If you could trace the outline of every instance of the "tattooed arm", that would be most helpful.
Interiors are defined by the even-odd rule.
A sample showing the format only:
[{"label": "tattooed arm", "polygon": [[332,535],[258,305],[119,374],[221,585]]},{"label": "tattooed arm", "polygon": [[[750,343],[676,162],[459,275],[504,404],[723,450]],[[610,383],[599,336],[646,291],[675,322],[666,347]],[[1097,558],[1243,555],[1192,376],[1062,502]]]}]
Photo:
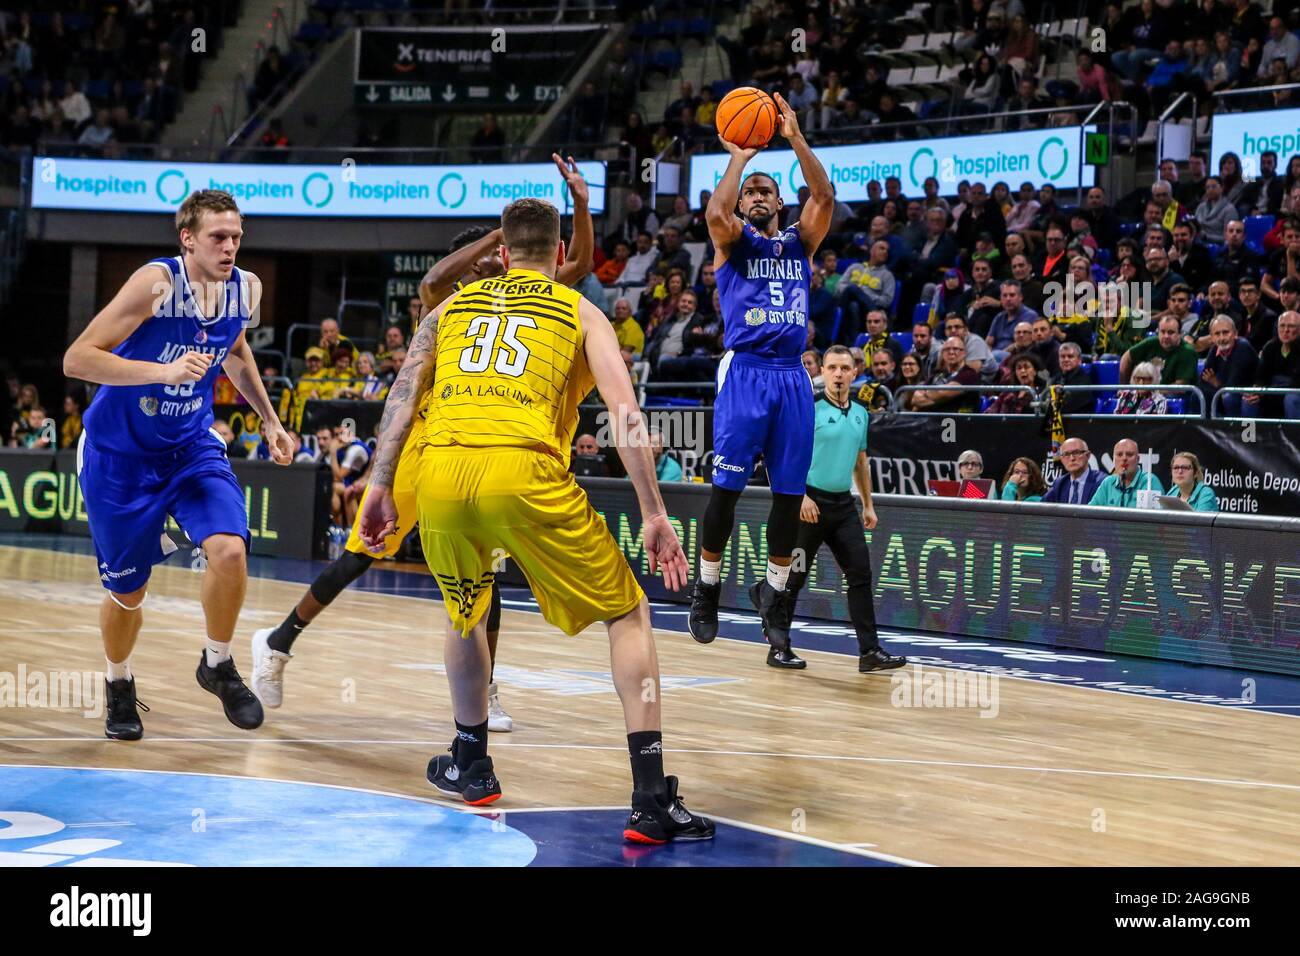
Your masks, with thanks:
[{"label": "tattooed arm", "polygon": [[359,534],[366,547],[373,551],[382,551],[386,537],[394,533],[397,521],[396,509],[392,495],[392,484],[401,453],[410,432],[415,411],[424,394],[432,386],[436,361],[436,342],[438,325],[442,310],[441,305],[425,317],[411,342],[404,365],[388,394],[377,434],[376,450],[372,460],[369,482],[370,491],[361,512]]}]

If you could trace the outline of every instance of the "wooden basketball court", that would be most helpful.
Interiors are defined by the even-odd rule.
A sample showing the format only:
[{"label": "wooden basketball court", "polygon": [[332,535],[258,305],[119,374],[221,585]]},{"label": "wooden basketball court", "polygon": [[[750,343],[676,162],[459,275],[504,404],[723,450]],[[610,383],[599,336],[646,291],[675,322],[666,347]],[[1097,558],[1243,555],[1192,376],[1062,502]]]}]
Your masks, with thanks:
[{"label": "wooden basketball court", "polygon": [[[722,639],[706,648],[679,631],[657,630],[664,691],[665,763],[692,809],[778,837],[886,860],[942,865],[1300,865],[1300,741],[1288,716],[1008,678],[998,680],[996,715],[972,706],[901,706],[892,675],[859,675],[851,656],[809,650],[804,673],[767,668],[762,644]],[[341,786],[412,797],[444,805],[424,779],[425,762],[446,747],[453,733],[445,675],[441,674],[442,605],[426,598],[348,591],[299,639],[286,674],[286,703],[256,732],[237,731],[193,678],[203,634],[197,574],[179,565],[156,568],[133,665],[140,696],[149,706],[143,742],[104,740],[102,718],[67,708],[17,706],[0,710],[0,764],[202,773]],[[600,626],[570,640],[532,614],[506,607],[498,659],[498,682],[516,731],[490,739],[504,795],[492,811],[624,807],[631,789],[621,712],[608,676],[607,642]],[[0,673],[103,670],[96,610],[102,594],[92,556],[0,545],[0,584],[7,606],[0,625]],[[305,585],[256,577],[250,583],[234,657],[247,678],[251,631],[280,622]],[[619,842],[617,824],[586,835],[592,841]],[[35,795],[29,805],[4,809],[42,812]],[[364,818],[348,824],[365,836]]]}]

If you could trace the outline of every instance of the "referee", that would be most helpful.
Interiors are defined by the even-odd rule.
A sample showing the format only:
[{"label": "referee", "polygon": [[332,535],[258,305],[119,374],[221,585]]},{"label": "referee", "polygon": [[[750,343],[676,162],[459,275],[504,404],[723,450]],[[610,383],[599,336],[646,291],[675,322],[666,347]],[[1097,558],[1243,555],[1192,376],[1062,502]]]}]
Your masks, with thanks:
[{"label": "referee", "polygon": [[[792,622],[799,591],[808,579],[808,569],[824,541],[829,547],[847,582],[849,612],[859,643],[859,673],[905,666],[906,658],[889,654],[879,644],[874,610],[869,551],[862,531],[878,524],[872,501],[867,453],[868,407],[862,401],[850,397],[850,385],[855,373],[855,363],[847,346],[835,345],[827,349],[821,360],[825,391],[816,398],[814,448],[803,501],[795,555],[802,555],[804,570],[789,573],[786,627]],[[807,664],[789,648],[771,648],[766,663],[775,667],[802,669]],[[856,479],[863,503],[861,513],[849,488]]]}]

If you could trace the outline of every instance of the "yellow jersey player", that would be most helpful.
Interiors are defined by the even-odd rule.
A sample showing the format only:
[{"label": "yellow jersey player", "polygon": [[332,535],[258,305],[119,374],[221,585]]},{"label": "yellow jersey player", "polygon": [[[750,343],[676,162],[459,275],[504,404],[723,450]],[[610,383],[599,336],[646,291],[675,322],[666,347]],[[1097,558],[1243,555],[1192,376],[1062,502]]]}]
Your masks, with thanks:
[{"label": "yellow jersey player", "polygon": [[662,504],[643,420],[612,327],[600,309],[554,280],[565,255],[554,205],[530,197],[513,202],[502,214],[506,275],[469,284],[424,321],[385,405],[367,499],[359,515],[362,540],[378,548],[397,527],[394,487],[398,461],[424,393],[432,391],[418,441],[419,457],[414,480],[423,553],[443,592],[448,618],[444,656],[457,732],[449,753],[430,759],[426,776],[438,791],[476,806],[491,803],[502,795],[487,749],[487,694],[489,662],[484,625],[496,561],[507,553],[525,575],[545,618],[571,636],[602,620],[608,629],[614,683],[622,702],[633,778],[632,811],[623,835],[628,841],[651,844],[713,837],[713,823],[687,810],[677,792],[677,779],[663,774],[658,667],[647,601],[617,545],[567,467],[579,401],[595,384],[610,411],[619,451],[641,505],[644,543],[652,571],[662,568],[666,586],[675,591],[686,583],[687,562]]},{"label": "yellow jersey player", "polygon": [[[378,558],[394,556],[415,523],[416,510],[408,463],[415,459],[414,433],[409,446],[403,450],[393,490],[401,522],[380,552],[368,552],[361,540],[355,520],[343,554],[322,571],[279,627],[255,631],[252,642],[253,670],[251,688],[267,708],[278,708],[282,705],[284,673],[294,643],[302,631],[345,589],[367,571]],[[419,286],[420,301],[428,311],[465,284],[483,278],[501,275],[505,271],[499,252],[502,231],[472,226],[452,238],[451,252],[431,268]],[[589,190],[572,156],[565,161],[555,154],[551,156],[567,185],[573,202],[573,255],[556,276],[564,285],[577,285],[590,270],[595,233],[589,209]],[[487,624],[488,641],[493,668],[495,663],[501,606],[499,589],[494,584]],[[490,731],[511,732],[514,721],[501,705],[494,682],[490,687]],[[417,414],[423,420],[423,406]]]}]

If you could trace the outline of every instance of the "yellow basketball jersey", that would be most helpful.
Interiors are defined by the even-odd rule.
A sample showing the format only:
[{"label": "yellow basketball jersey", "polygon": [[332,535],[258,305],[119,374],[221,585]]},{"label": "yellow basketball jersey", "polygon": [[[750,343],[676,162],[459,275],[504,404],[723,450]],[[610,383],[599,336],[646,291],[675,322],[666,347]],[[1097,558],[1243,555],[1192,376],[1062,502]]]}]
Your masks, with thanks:
[{"label": "yellow basketball jersey", "polygon": [[422,445],[473,447],[525,447],[548,451],[567,464],[580,401],[595,385],[585,357],[579,312],[580,294],[535,270],[511,269],[505,275],[469,283],[449,300],[438,325],[435,373],[422,435]]}]

